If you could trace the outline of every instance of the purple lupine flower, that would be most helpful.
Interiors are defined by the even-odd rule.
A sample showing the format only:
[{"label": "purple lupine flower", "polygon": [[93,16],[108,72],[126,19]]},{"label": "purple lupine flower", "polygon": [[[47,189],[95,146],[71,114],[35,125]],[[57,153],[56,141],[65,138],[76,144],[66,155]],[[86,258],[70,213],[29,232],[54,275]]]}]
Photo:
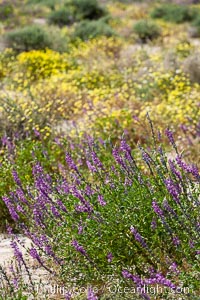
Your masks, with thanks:
[{"label": "purple lupine flower", "polygon": [[132,161],[131,151],[131,147],[128,145],[124,139],[122,139],[120,145],[120,150],[122,150],[125,154],[125,156],[128,161]]},{"label": "purple lupine flower", "polygon": [[132,186],[132,182],[133,184],[132,180],[126,177],[124,183],[125,186]]},{"label": "purple lupine flower", "polygon": [[176,150],[176,146],[175,141],[173,135],[173,133],[168,127],[165,131],[165,133],[169,140],[173,147],[174,145],[175,148]]},{"label": "purple lupine flower", "polygon": [[180,180],[182,179],[182,176],[180,172],[176,169],[175,165],[172,160],[169,159],[169,165],[172,173]]},{"label": "purple lupine flower", "polygon": [[16,170],[13,170],[12,173],[13,178],[15,182],[18,186],[21,186],[21,180],[19,178],[18,174]]},{"label": "purple lupine flower", "polygon": [[125,164],[121,156],[120,156],[119,152],[117,148],[114,148],[112,151],[113,157],[114,157],[116,162],[124,168],[126,168]]},{"label": "purple lupine flower", "polygon": [[175,289],[176,287],[170,280],[166,278],[160,273],[157,273],[153,276],[155,277],[149,278],[144,280],[144,283],[149,285],[156,284],[161,284],[168,287],[172,289]]},{"label": "purple lupine flower", "polygon": [[71,300],[71,293],[69,292],[68,291],[65,295],[65,300]]},{"label": "purple lupine flower", "polygon": [[22,208],[20,204],[17,204],[16,209],[18,212],[25,213],[24,209]]},{"label": "purple lupine flower", "polygon": [[113,258],[113,256],[111,252],[110,251],[107,255],[107,260],[109,263],[112,262]]},{"label": "purple lupine flower", "polygon": [[144,238],[138,233],[137,229],[132,226],[131,226],[130,230],[131,232],[134,236],[136,241],[137,241],[143,246],[141,247],[147,248],[148,248],[148,247],[145,241],[144,242]]},{"label": "purple lupine flower", "polygon": [[101,169],[103,168],[103,166],[100,160],[94,151],[93,152],[92,150],[91,155],[93,162],[94,165]]},{"label": "purple lupine flower", "polygon": [[78,234],[82,234],[83,232],[83,227],[84,226],[80,225],[78,227]]},{"label": "purple lupine flower", "polygon": [[79,212],[85,212],[90,213],[91,211],[91,209],[90,209],[84,205],[76,205],[75,208],[76,211]]},{"label": "purple lupine flower", "polygon": [[87,196],[90,196],[94,194],[94,192],[88,184],[85,189],[85,191],[84,191]]},{"label": "purple lupine flower", "polygon": [[98,298],[94,293],[91,287],[88,288],[87,296],[87,300],[98,300]]},{"label": "purple lupine flower", "polygon": [[18,188],[15,192],[16,195],[21,202],[25,204],[29,205],[29,204],[26,198],[25,197],[23,190],[20,188]]},{"label": "purple lupine flower", "polygon": [[86,163],[88,167],[89,170],[93,173],[97,172],[97,171],[96,167],[91,164],[90,161],[87,160]]},{"label": "purple lupine flower", "polygon": [[175,246],[179,246],[181,242],[180,241],[178,237],[176,236],[174,237],[173,237],[172,241]]},{"label": "purple lupine flower", "polygon": [[157,223],[155,218],[153,218],[151,223],[151,227],[154,231],[157,227]]},{"label": "purple lupine flower", "polygon": [[176,213],[169,204],[167,200],[164,200],[163,202],[163,206],[165,210],[166,210],[176,217],[178,217]]},{"label": "purple lupine flower", "polygon": [[40,132],[36,129],[34,128],[33,130],[36,137],[40,137]]},{"label": "purple lupine flower", "polygon": [[155,213],[162,218],[163,216],[164,218],[164,213],[160,207],[159,207],[158,203],[154,200],[152,203],[152,207]]},{"label": "purple lupine flower", "polygon": [[33,246],[29,251],[29,255],[30,254],[32,258],[36,259],[40,264],[41,266],[45,266],[44,265],[42,261],[40,256],[37,251]]},{"label": "purple lupine flower", "polygon": [[189,243],[190,248],[194,248],[195,244],[194,245],[194,241],[190,240]]},{"label": "purple lupine flower", "polygon": [[173,272],[177,274],[181,273],[180,272],[178,269],[178,267],[176,263],[174,262],[173,262],[170,267],[170,268],[172,271]]},{"label": "purple lupine flower", "polygon": [[197,177],[197,180],[200,180],[200,177],[198,169],[195,165],[190,165],[186,164],[183,160],[182,162],[182,159],[180,155],[177,155],[176,158],[177,163],[181,168],[183,170],[187,172],[192,174],[196,179]]},{"label": "purple lupine flower", "polygon": [[178,183],[176,183],[170,178],[166,179],[164,181],[166,187],[168,191],[175,201],[177,203],[181,202],[179,200],[179,196],[181,192],[181,189]]},{"label": "purple lupine flower", "polygon": [[22,253],[19,248],[16,242],[15,241],[11,241],[10,246],[11,244],[11,246],[14,251],[14,255],[20,265],[23,261],[23,257]]},{"label": "purple lupine flower", "polygon": [[37,162],[33,167],[32,171],[34,176],[43,174],[43,169],[39,162]]},{"label": "purple lupine flower", "polygon": [[105,206],[106,205],[106,201],[104,199],[102,195],[98,195],[98,201],[101,206]]},{"label": "purple lupine flower", "polygon": [[51,211],[53,215],[57,218],[61,218],[61,216],[58,211],[54,205],[51,205]]},{"label": "purple lupine flower", "polygon": [[66,213],[67,213],[67,210],[65,206],[61,200],[59,198],[56,202],[60,210],[61,210]]},{"label": "purple lupine flower", "polygon": [[19,219],[19,217],[13,204],[9,198],[7,197],[2,197],[2,198],[8,209],[11,216],[14,221],[18,221]]},{"label": "purple lupine flower", "polygon": [[78,172],[78,169],[71,156],[67,151],[65,158],[67,163],[70,168],[77,172]]},{"label": "purple lupine flower", "polygon": [[89,202],[85,200],[83,196],[82,196],[80,191],[74,186],[72,186],[71,191],[73,196],[79,199],[84,206],[87,207],[88,211],[92,211],[92,208]]},{"label": "purple lupine flower", "polygon": [[75,249],[75,250],[85,256],[87,256],[87,254],[84,248],[80,245],[79,244],[77,241],[78,240],[73,240],[71,244],[72,244],[72,245]]},{"label": "purple lupine flower", "polygon": [[142,159],[148,164],[150,164],[152,161],[152,159],[148,153],[143,150],[142,151]]},{"label": "purple lupine flower", "polygon": [[200,250],[196,250],[195,253],[196,255],[200,255]]},{"label": "purple lupine flower", "polygon": [[147,300],[151,300],[149,296],[145,293],[144,294],[144,290],[142,288],[143,285],[144,287],[145,281],[143,280],[139,277],[140,276],[134,275],[130,273],[126,270],[123,270],[122,272],[122,276],[126,279],[130,279],[136,284],[137,288],[139,288],[141,290],[140,295],[143,299]]}]

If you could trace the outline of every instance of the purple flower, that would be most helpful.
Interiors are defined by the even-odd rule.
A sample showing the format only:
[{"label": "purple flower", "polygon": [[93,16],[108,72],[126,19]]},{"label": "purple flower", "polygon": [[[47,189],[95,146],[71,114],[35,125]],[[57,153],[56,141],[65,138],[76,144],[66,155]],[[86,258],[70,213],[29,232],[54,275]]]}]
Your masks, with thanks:
[{"label": "purple flower", "polygon": [[182,179],[181,173],[176,169],[175,165],[172,160],[169,159],[169,165],[172,173],[180,180]]},{"label": "purple flower", "polygon": [[91,287],[89,287],[88,290],[87,296],[87,300],[98,300],[98,298],[94,293]]},{"label": "purple flower", "polygon": [[127,144],[125,140],[123,140],[125,139],[121,140],[120,146],[120,150],[122,150],[125,154],[125,156],[128,161],[132,161],[131,151],[131,147]]},{"label": "purple flower", "polygon": [[181,192],[181,189],[178,183],[176,183],[170,178],[165,180],[164,181],[164,182],[168,191],[173,198],[176,202],[177,203],[181,202],[179,200],[179,196]]},{"label": "purple flower", "polygon": [[157,223],[155,218],[153,218],[151,223],[151,227],[154,231],[157,227]]},{"label": "purple flower", "polygon": [[107,255],[107,259],[109,263],[112,262],[113,258],[113,256],[111,252],[110,251]]},{"label": "purple flower", "polygon": [[194,245],[194,241],[190,240],[189,243],[190,248],[194,248],[195,244]]},{"label": "purple flower", "polygon": [[152,160],[149,154],[143,150],[142,151],[142,157],[144,161],[148,164],[150,164]]},{"label": "purple flower", "polygon": [[80,225],[78,227],[78,234],[82,234],[83,232],[83,227],[84,226]]},{"label": "purple flower", "polygon": [[7,197],[2,197],[2,198],[8,209],[12,218],[14,221],[18,221],[19,219],[19,217],[13,204],[9,198]]},{"label": "purple flower", "polygon": [[174,238],[173,236],[172,242],[173,240],[173,244],[176,246],[179,246],[181,242],[180,241],[178,237],[176,235]]},{"label": "purple flower", "polygon": [[134,236],[136,241],[137,241],[143,246],[141,247],[147,248],[148,248],[148,247],[142,236],[138,233],[137,229],[132,226],[131,226],[130,230],[131,232]]},{"label": "purple flower", "polygon": [[97,172],[97,171],[96,167],[91,164],[90,161],[87,160],[86,163],[88,167],[89,170],[93,173]]},{"label": "purple flower", "polygon": [[157,202],[154,200],[152,203],[152,207],[154,211],[158,216],[162,218],[163,216],[164,218],[164,214],[162,210],[159,206]]},{"label": "purple flower", "polygon": [[76,211],[79,212],[86,212],[90,213],[91,211],[91,209],[90,209],[84,205],[76,205],[75,208]]},{"label": "purple flower", "polygon": [[78,172],[78,169],[76,165],[72,159],[70,154],[67,152],[65,158],[67,163],[70,168],[77,172]]},{"label": "purple flower", "polygon": [[94,194],[94,192],[88,184],[85,189],[85,191],[84,191],[87,196],[90,196]]},{"label": "purple flower", "polygon": [[14,255],[16,259],[17,259],[19,264],[21,264],[23,261],[23,257],[22,253],[19,248],[16,242],[15,241],[11,241],[11,244],[10,242],[12,249],[13,247],[14,253]]},{"label": "purple flower", "polygon": [[187,172],[192,174],[197,180],[200,180],[200,177],[198,169],[195,165],[189,165],[182,161],[181,156],[177,155],[176,159],[177,163],[182,169],[183,170]]},{"label": "purple flower", "polygon": [[68,291],[65,295],[65,300],[71,300],[71,293],[69,292]]},{"label": "purple flower", "polygon": [[101,206],[105,206],[106,205],[106,201],[104,199],[102,195],[98,195],[98,201]]},{"label": "purple flower", "polygon": [[175,262],[171,264],[170,268],[172,271],[173,272],[177,274],[181,273],[180,272],[178,269],[178,267],[176,263]]},{"label": "purple flower", "polygon": [[61,217],[58,211],[54,205],[51,205],[51,211],[53,215],[57,218],[61,218]]},{"label": "purple flower", "polygon": [[75,249],[75,250],[85,256],[87,255],[86,252],[82,246],[80,245],[79,244],[76,240],[73,240],[71,244],[72,244],[72,245]]},{"label": "purple flower", "polygon": [[21,180],[20,180],[16,171],[17,170],[13,170],[12,172],[13,178],[15,182],[18,186],[21,186]]},{"label": "purple flower", "polygon": [[116,148],[114,148],[112,152],[113,156],[114,157],[116,162],[124,168],[126,168],[125,164],[122,158],[119,153],[118,149]]},{"label": "purple flower", "polygon": [[170,142],[174,147],[176,150],[176,145],[174,139],[172,131],[168,128],[165,130],[165,133],[168,138]]},{"label": "purple flower", "polygon": [[101,162],[98,157],[94,151],[92,151],[91,153],[92,161],[93,159],[93,164],[99,168],[101,168],[102,170],[103,166]]}]

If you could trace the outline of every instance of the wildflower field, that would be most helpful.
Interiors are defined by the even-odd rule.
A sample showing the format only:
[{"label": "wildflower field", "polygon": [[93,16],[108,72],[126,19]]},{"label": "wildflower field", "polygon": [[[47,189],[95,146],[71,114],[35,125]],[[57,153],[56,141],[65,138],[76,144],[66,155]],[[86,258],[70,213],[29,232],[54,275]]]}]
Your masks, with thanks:
[{"label": "wildflower field", "polygon": [[[200,300],[200,172],[200,1],[190,0],[156,1],[137,0],[0,0],[0,226],[0,300],[52,299],[97,300],[161,299]],[[5,236],[9,242],[8,255],[2,251]]]}]

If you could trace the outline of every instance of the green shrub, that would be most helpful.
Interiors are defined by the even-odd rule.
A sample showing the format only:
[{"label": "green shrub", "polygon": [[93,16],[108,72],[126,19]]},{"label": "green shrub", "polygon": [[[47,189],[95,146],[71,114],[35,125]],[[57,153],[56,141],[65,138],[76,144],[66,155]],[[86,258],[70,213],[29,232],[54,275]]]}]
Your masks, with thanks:
[{"label": "green shrub", "polygon": [[17,51],[29,51],[35,49],[41,49],[50,48],[52,44],[49,36],[45,30],[41,27],[37,25],[30,25],[32,26],[28,26],[9,32],[6,36],[6,38],[7,46]]},{"label": "green shrub", "polygon": [[58,4],[56,3],[60,1],[56,0],[29,0],[28,3],[29,4],[34,4],[32,5],[36,4],[40,4],[41,5],[46,6],[53,10],[55,9],[55,5]]},{"label": "green shrub", "polygon": [[4,3],[0,4],[0,19],[3,20],[7,19],[12,15],[14,11],[13,7],[10,3],[2,2]]},{"label": "green shrub", "polygon": [[77,26],[75,30],[74,35],[75,38],[79,38],[83,40],[87,40],[91,38],[94,38],[98,36],[103,35],[110,37],[111,36],[116,35],[115,31],[107,24],[103,21],[101,20],[97,20],[99,21],[83,21],[77,25]]},{"label": "green shrub", "polygon": [[195,19],[192,24],[192,26],[196,29],[197,35],[198,36],[200,36],[200,13]]},{"label": "green shrub", "polygon": [[79,19],[88,19],[93,20],[98,19],[106,15],[107,13],[105,9],[98,4],[97,0],[73,0],[72,2],[76,12],[76,17]]},{"label": "green shrub", "polygon": [[134,31],[143,42],[147,42],[148,40],[152,40],[158,37],[161,33],[160,27],[158,25],[151,21],[145,20],[141,20],[136,23],[135,24],[133,30],[134,28]]},{"label": "green shrub", "polygon": [[152,12],[151,15],[152,18],[160,18],[165,20],[165,21],[177,23],[181,23],[194,20],[197,14],[196,10],[190,8],[190,7],[183,5],[167,4],[165,4],[155,8]]},{"label": "green shrub", "polygon": [[53,24],[57,25],[61,27],[63,26],[72,24],[74,21],[74,17],[73,13],[71,9],[68,9],[64,7],[63,7],[58,10],[54,11],[49,15],[48,20],[49,24]]}]

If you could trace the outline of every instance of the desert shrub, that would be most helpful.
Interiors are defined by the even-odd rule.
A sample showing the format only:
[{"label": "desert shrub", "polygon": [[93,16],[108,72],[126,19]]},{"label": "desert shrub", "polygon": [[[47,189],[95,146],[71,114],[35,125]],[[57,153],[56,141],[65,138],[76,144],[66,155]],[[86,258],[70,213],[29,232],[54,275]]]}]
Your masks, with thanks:
[{"label": "desert shrub", "polygon": [[91,38],[95,38],[95,37],[103,35],[109,37],[116,35],[115,31],[107,24],[104,22],[100,20],[96,21],[96,20],[94,21],[83,21],[77,25],[75,30],[74,32],[74,36],[75,38],[79,38],[83,40],[87,40]]},{"label": "desert shrub", "polygon": [[2,19],[6,19],[10,17],[13,13],[14,10],[12,5],[8,3],[2,3],[0,6],[0,18]]},{"label": "desert shrub", "polygon": [[98,4],[97,0],[73,0],[72,3],[75,8],[77,18],[80,19],[89,19],[91,20],[98,19],[106,15],[107,13],[105,9]]},{"label": "desert shrub", "polygon": [[54,10],[56,5],[59,1],[60,0],[28,0],[28,4],[34,4],[32,5],[37,4],[39,4],[40,5],[49,7],[51,10]]},{"label": "desert shrub", "polygon": [[193,33],[193,37],[199,37],[200,35],[200,13],[195,19],[192,24],[193,28],[194,28]]},{"label": "desert shrub", "polygon": [[0,4],[0,19],[3,20],[7,19],[13,14],[14,10],[14,9],[11,3],[6,3],[4,0],[4,2]]},{"label": "desert shrub", "polygon": [[134,31],[143,42],[147,42],[146,41],[155,39],[161,34],[161,30],[159,26],[153,22],[148,20],[141,20],[136,23],[135,24],[133,30],[134,28]]},{"label": "desert shrub", "polygon": [[9,32],[6,36],[6,40],[8,47],[12,48],[17,51],[29,51],[33,49],[43,49],[51,47],[52,43],[50,38],[47,32],[41,27],[37,25],[30,25],[32,26],[28,26]]},{"label": "desert shrub", "polygon": [[189,75],[191,81],[194,82],[200,83],[200,53],[198,52],[196,52],[188,57],[184,62],[183,67],[184,71]]},{"label": "desert shrub", "polygon": [[[119,139],[117,144],[113,146],[107,141],[97,141],[89,135],[69,147],[59,139],[58,146],[65,154],[65,161],[60,167],[61,173],[53,169],[48,172],[43,166],[44,162],[51,164],[48,153],[42,151],[41,155],[36,157],[31,166],[31,184],[24,183],[25,168],[22,180],[17,168],[17,164],[13,164],[14,171],[12,175],[17,189],[2,198],[8,208],[13,219],[24,235],[31,239],[31,243],[27,250],[41,268],[53,273],[54,278],[65,284],[70,291],[72,287],[76,288],[85,287],[90,285],[97,289],[100,297],[90,297],[86,299],[117,299],[115,294],[105,297],[104,292],[113,291],[117,283],[120,288],[120,299],[132,299],[130,295],[126,298],[124,288],[137,297],[141,290],[141,286],[147,285],[149,289],[158,283],[160,296],[166,294],[167,287],[179,294],[185,294],[179,287],[187,287],[193,291],[195,300],[198,295],[198,264],[199,250],[198,246],[199,236],[199,175],[197,167],[186,163],[178,149],[171,130],[167,129],[166,134],[175,152],[175,158],[168,158],[161,141],[154,136],[155,146],[149,149],[141,147],[136,152],[129,146],[124,138]],[[154,299],[142,291],[140,299]],[[2,281],[8,288],[7,296],[10,294],[8,282]],[[19,263],[24,264],[21,253]],[[19,252],[15,251],[15,257],[19,258]],[[29,226],[21,222],[22,217]],[[17,249],[18,242],[15,237],[15,244]],[[9,278],[12,284],[13,273]],[[138,286],[137,293],[133,292]],[[5,290],[1,287],[3,295]]]},{"label": "desert shrub", "polygon": [[152,12],[151,15],[152,18],[159,18],[164,19],[164,20],[169,22],[180,23],[184,22],[191,21],[196,17],[197,13],[197,11],[192,9],[187,6],[181,5],[169,4],[165,5],[165,4],[155,8]]},{"label": "desert shrub", "polygon": [[51,13],[48,18],[49,25],[50,24],[54,24],[60,26],[60,27],[65,25],[69,25],[73,23],[74,22],[74,18],[72,10],[68,8],[62,7],[58,10],[56,10]]}]

